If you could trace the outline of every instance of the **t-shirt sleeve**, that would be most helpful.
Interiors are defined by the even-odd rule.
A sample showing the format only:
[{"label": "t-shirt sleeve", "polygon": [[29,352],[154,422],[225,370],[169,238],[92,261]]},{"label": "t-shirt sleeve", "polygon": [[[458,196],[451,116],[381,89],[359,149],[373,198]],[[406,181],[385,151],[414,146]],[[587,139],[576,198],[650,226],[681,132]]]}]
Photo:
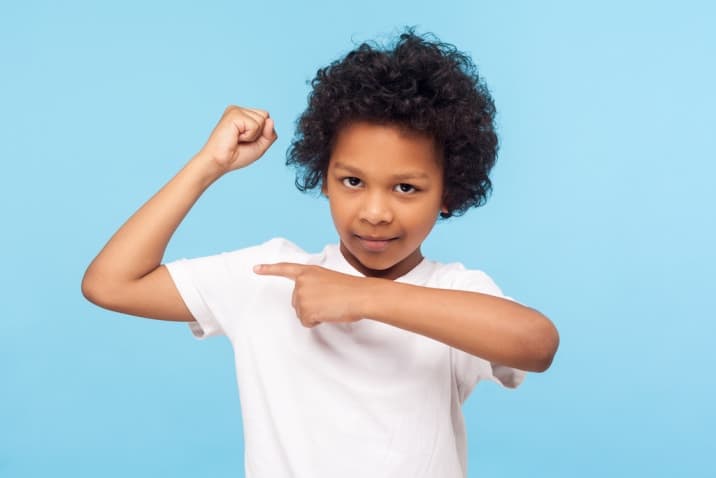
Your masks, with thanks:
[{"label": "t-shirt sleeve", "polygon": [[[490,380],[497,383],[503,387],[513,389],[518,387],[524,380],[526,376],[526,371],[492,362],[455,348],[451,348],[454,371],[457,381],[462,401],[464,401],[479,380]],[[466,270],[462,267],[455,285],[456,289],[483,293],[515,301],[510,297],[504,296],[499,288],[491,278],[482,271],[474,270]]]},{"label": "t-shirt sleeve", "polygon": [[286,240],[276,238],[259,245],[209,256],[188,259],[182,258],[164,264],[168,271],[181,297],[192,314],[195,320],[187,324],[196,339],[203,339],[211,336],[228,335],[235,331],[247,302],[254,296],[259,283],[253,269],[255,264],[274,262]]}]

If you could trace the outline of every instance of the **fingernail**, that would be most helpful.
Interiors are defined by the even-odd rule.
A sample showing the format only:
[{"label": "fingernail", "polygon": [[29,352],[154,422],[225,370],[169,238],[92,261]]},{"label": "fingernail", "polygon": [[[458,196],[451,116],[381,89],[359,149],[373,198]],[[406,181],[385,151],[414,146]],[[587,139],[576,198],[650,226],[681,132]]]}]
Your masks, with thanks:
[{"label": "fingernail", "polygon": [[253,271],[257,273],[261,271],[262,267],[262,265],[260,264],[253,266]]}]

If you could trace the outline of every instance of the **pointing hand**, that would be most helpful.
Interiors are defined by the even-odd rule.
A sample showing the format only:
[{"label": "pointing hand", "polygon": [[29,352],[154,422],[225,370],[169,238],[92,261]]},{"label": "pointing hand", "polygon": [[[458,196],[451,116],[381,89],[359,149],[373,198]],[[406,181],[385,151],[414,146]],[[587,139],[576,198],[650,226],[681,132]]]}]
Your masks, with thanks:
[{"label": "pointing hand", "polygon": [[254,267],[254,272],[261,275],[282,276],[295,282],[292,298],[292,304],[301,323],[307,327],[312,327],[323,322],[354,322],[363,318],[362,311],[368,299],[367,286],[367,279],[337,272],[319,266],[290,263],[278,263],[274,264],[262,264]]}]

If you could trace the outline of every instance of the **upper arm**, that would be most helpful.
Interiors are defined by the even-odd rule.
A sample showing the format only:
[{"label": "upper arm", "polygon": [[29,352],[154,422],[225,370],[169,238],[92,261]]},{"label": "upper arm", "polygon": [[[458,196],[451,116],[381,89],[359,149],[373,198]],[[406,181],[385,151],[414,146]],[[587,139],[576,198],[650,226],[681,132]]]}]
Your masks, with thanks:
[{"label": "upper arm", "polygon": [[131,282],[102,289],[89,286],[90,282],[85,278],[82,285],[83,294],[89,301],[103,308],[131,315],[161,320],[191,322],[195,320],[178,291],[165,265],[163,264],[141,278]]}]

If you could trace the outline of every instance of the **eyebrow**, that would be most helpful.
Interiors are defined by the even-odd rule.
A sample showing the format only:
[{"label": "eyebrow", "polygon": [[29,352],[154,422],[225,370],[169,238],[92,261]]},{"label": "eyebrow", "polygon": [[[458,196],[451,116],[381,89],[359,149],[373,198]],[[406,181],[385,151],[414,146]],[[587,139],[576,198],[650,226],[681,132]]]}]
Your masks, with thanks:
[{"label": "eyebrow", "polygon": [[[393,175],[392,178],[396,180],[415,179],[425,179],[429,178],[428,174],[421,172],[407,172]],[[361,176],[363,175],[362,171],[356,168],[340,162],[335,162],[335,169],[342,169],[356,175]]]}]

